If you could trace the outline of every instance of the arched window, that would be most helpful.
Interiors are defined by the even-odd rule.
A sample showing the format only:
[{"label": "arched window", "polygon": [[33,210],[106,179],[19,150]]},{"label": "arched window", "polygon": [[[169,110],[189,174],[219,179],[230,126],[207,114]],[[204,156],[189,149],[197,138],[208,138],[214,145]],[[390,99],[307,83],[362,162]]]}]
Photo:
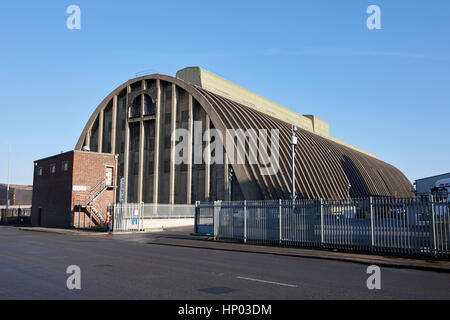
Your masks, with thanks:
[{"label": "arched window", "polygon": [[141,117],[141,95],[138,95],[133,101],[129,109],[129,118]]},{"label": "arched window", "polygon": [[156,104],[150,96],[146,94],[144,94],[144,116],[148,116],[155,115]]}]

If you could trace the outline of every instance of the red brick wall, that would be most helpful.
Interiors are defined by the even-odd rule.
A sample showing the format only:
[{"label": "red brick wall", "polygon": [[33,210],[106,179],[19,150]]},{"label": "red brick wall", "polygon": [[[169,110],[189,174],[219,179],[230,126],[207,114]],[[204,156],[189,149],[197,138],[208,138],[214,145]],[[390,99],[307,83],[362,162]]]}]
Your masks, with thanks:
[{"label": "red brick wall", "polygon": [[[105,179],[106,175],[106,166],[113,167],[113,186],[115,183],[115,169],[116,163],[114,155],[76,151],[74,154],[74,163],[73,186],[87,186],[86,191],[73,191],[73,206],[77,204],[77,201],[82,201],[86,199],[89,193],[100,181]],[[92,205],[106,218],[107,205],[114,202],[114,188],[110,188],[103,193],[98,199],[94,201]],[[73,224],[78,227],[78,211],[75,210],[74,215]],[[80,222],[82,228],[85,224],[85,217],[81,216]]]},{"label": "red brick wall", "polygon": [[[70,227],[71,207],[72,177],[71,165],[73,162],[73,152],[69,152],[40,160],[35,162],[34,172],[31,221],[34,226],[59,227]],[[62,171],[62,165],[64,161],[68,161],[69,165],[69,171]],[[55,164],[56,171],[53,175],[50,171],[50,165]],[[37,175],[40,167],[43,171],[42,176]],[[39,211],[41,211],[41,217],[39,220]]]},{"label": "red brick wall", "polygon": [[[36,161],[35,164],[32,212],[32,223],[35,227],[39,225],[39,208],[41,208],[41,226],[50,227],[85,227],[96,226],[95,222],[90,226],[89,209],[79,209],[75,206],[78,204],[86,205],[90,191],[102,180],[106,178],[106,166],[113,167],[113,185],[115,185],[116,162],[115,155],[77,151],[73,151],[62,154]],[[114,202],[114,188],[109,188],[96,200],[91,204],[105,217],[108,204]],[[69,168],[67,172],[62,171],[62,166],[66,160],[69,164]],[[50,174],[50,165],[56,164],[56,174]],[[43,168],[43,176],[38,176],[38,168]],[[79,191],[75,190],[74,186],[85,188],[85,191]]]}]

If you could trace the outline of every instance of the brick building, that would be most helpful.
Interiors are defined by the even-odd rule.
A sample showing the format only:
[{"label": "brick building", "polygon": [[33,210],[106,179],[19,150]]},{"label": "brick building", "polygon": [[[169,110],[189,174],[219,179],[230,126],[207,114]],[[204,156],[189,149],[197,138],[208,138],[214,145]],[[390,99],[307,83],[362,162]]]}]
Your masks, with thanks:
[{"label": "brick building", "polygon": [[92,227],[103,227],[108,204],[115,202],[115,194],[117,159],[115,155],[76,150],[34,161],[34,175],[31,222],[33,226],[58,227],[73,227],[77,228]]},{"label": "brick building", "polygon": [[[22,185],[17,185],[11,184],[9,191],[9,205],[14,206],[27,205],[31,205],[32,197],[32,186]],[[6,205],[6,196],[7,184],[0,184],[0,206]]]}]

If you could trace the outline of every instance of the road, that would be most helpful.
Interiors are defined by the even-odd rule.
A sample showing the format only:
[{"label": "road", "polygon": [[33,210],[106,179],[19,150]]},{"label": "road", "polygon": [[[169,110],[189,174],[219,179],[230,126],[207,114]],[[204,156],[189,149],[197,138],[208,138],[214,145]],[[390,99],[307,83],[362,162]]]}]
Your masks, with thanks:
[{"label": "road", "polygon": [[[0,228],[0,299],[190,299],[359,299],[450,299],[450,274],[415,270],[382,268],[381,275],[382,290],[367,290],[367,266],[353,263],[245,252],[236,252],[155,244],[150,240],[162,234],[109,236],[85,236],[25,231],[12,228]],[[66,285],[67,277],[66,270],[71,264],[81,267],[81,290],[68,290]]]}]

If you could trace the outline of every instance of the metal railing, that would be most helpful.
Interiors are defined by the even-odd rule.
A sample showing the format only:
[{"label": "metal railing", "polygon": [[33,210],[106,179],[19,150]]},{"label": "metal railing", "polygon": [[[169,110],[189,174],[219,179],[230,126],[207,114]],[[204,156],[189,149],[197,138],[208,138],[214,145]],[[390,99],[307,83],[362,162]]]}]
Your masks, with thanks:
[{"label": "metal railing", "polygon": [[29,222],[31,215],[31,205],[19,205],[17,206],[8,206],[8,211],[6,210],[6,206],[0,206],[0,219],[1,219],[0,223],[5,223],[5,219],[7,219],[8,223],[12,223],[16,222],[19,217],[19,208],[20,210],[20,217],[21,219],[25,219],[26,222]]},{"label": "metal railing", "polygon": [[309,200],[253,201],[200,203],[196,203],[195,232],[213,236],[217,239],[231,239],[245,242],[250,241],[256,243],[288,245],[306,247],[317,247],[359,251],[413,255],[428,255],[450,257],[450,203],[446,201],[423,201],[416,199],[372,198],[360,198],[345,200]]},{"label": "metal railing", "polygon": [[110,205],[109,209],[113,217],[113,231],[117,232],[132,231],[143,231],[145,227],[144,221],[151,219],[193,219],[195,215],[195,205],[167,204],[129,204],[122,204]]}]

